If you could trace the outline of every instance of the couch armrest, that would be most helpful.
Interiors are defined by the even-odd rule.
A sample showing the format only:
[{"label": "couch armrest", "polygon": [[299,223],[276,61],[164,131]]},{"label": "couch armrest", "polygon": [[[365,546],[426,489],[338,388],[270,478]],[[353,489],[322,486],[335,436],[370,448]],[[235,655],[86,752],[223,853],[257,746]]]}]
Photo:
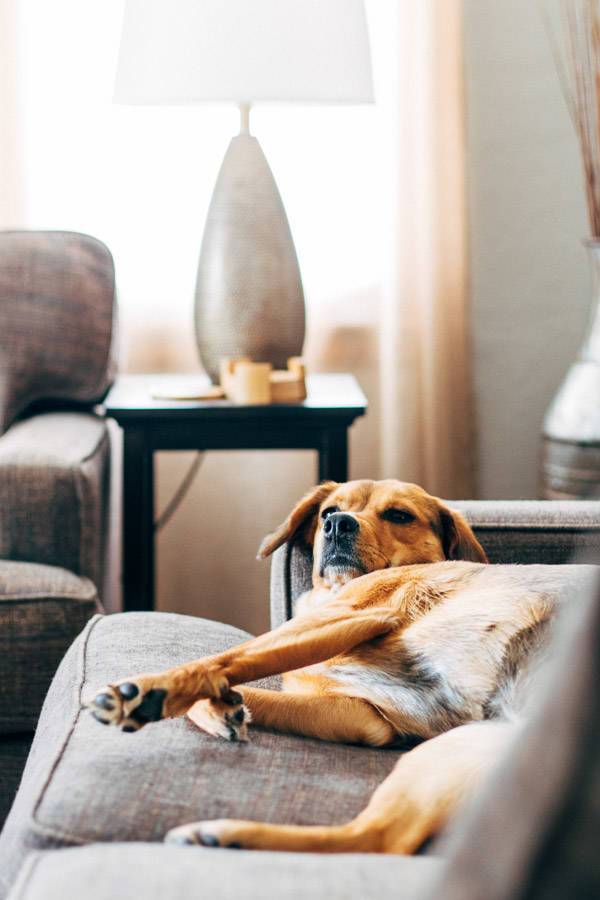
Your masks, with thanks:
[{"label": "couch armrest", "polygon": [[76,574],[90,578],[99,590],[102,586],[110,452],[106,423],[101,419],[88,413],[68,412],[53,412],[33,416],[16,423],[0,438],[0,559],[32,562],[62,567]]},{"label": "couch armrest", "polygon": [[[448,501],[451,507],[461,511],[469,521],[492,563],[519,563],[562,564],[577,561],[600,562],[600,501],[570,501],[504,500],[500,501]],[[271,570],[271,626],[276,627],[291,617],[295,602],[300,594],[311,587],[312,554],[300,545],[281,546],[273,555]]]},{"label": "couch armrest", "polygon": [[292,617],[295,603],[299,596],[305,591],[311,589],[312,559],[312,553],[303,545],[299,543],[282,545],[273,555],[271,564],[270,583],[270,611],[272,628],[279,626]]}]

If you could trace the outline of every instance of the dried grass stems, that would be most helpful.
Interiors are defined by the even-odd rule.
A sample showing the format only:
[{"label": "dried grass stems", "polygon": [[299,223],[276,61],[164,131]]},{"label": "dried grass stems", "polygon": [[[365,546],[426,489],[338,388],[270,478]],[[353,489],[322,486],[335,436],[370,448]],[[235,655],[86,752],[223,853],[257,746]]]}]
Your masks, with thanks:
[{"label": "dried grass stems", "polygon": [[546,5],[541,7],[566,102],[578,137],[583,165],[588,212],[592,237],[600,238],[600,0],[559,0],[560,28],[551,22]]}]

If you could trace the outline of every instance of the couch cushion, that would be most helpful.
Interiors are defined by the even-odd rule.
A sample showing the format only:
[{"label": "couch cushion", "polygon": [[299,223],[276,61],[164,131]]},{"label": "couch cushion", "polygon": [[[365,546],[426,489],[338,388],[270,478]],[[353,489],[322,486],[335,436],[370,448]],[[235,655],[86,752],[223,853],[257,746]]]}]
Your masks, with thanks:
[{"label": "couch cushion", "polygon": [[88,579],[78,577],[65,569],[29,563],[0,560],[0,734],[28,732],[35,728],[46,692],[59,663],[71,643],[98,609],[98,602],[95,587]]},{"label": "couch cushion", "polygon": [[377,784],[390,772],[398,756],[398,752],[339,745],[253,729],[250,744],[229,744],[202,733],[183,717],[151,724],[133,735],[101,727],[79,703],[105,683],[138,671],[160,669],[235,645],[248,637],[244,632],[211,621],[165,613],[129,613],[95,618],[65,656],[46,700],[24,777],[0,842],[0,896],[14,877],[27,850],[101,841],[161,841],[167,830],[187,821],[225,817],[255,818],[275,822],[306,824],[327,824],[351,819],[365,804]]},{"label": "couch cushion", "polygon": [[343,856],[181,848],[148,844],[113,844],[30,854],[10,895],[10,900],[62,900],[66,897],[80,897],[86,900],[113,900],[135,898],[146,900],[189,900],[205,897],[215,900],[263,900],[268,897],[283,900],[315,900],[326,897],[330,900],[379,900],[388,895],[400,900],[418,900],[439,869],[439,861],[428,858],[382,856],[353,854]]}]

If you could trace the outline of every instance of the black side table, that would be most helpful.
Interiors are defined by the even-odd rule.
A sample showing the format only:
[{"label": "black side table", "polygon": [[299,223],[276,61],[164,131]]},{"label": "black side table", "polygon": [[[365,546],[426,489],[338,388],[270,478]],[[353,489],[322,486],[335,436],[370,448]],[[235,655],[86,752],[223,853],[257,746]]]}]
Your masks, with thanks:
[{"label": "black side table", "polygon": [[[123,430],[123,609],[128,610],[148,610],[154,608],[154,452],[171,450],[314,449],[318,451],[318,480],[346,481],[348,476],[348,429],[356,418],[366,413],[367,401],[353,375],[310,375],[307,380],[308,398],[302,403],[255,406],[236,406],[227,401],[175,401],[153,399],[152,392],[192,376],[138,375],[121,376],[116,382],[104,401],[105,414],[115,419]],[[193,383],[197,384],[200,378],[194,375]]]}]

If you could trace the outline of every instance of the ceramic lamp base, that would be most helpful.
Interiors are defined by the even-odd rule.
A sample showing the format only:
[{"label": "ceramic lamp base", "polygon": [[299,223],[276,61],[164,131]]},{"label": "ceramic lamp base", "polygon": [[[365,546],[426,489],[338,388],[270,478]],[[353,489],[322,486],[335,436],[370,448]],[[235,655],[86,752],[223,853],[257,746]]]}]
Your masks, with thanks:
[{"label": "ceramic lamp base", "polygon": [[207,216],[199,262],[195,298],[195,323],[199,354],[206,371],[214,381],[218,380],[220,358],[225,357],[247,357],[254,361],[269,362],[276,368],[284,368],[289,357],[301,355],[305,331],[305,307],[300,271],[289,225],[277,186],[260,145],[253,135],[243,132],[232,139],[222,163]]}]

